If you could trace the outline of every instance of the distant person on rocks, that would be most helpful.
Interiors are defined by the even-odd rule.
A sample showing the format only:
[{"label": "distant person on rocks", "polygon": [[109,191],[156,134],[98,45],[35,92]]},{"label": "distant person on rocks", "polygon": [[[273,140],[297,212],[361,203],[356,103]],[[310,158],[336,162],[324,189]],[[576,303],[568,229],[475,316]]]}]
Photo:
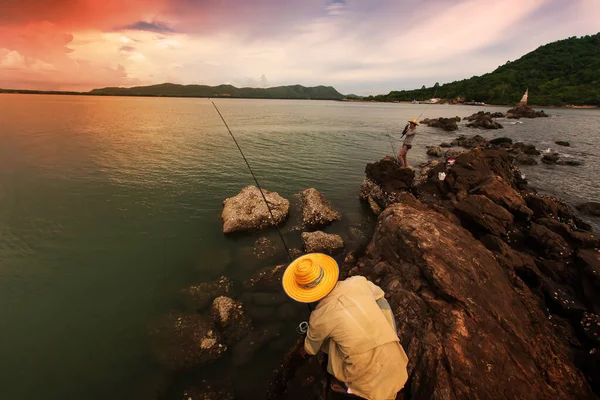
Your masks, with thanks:
[{"label": "distant person on rocks", "polygon": [[393,315],[389,305],[385,299],[383,290],[362,276],[355,276],[338,282],[339,270],[336,261],[325,254],[311,253],[298,258],[289,265],[283,274],[282,283],[286,294],[296,301],[306,303],[317,303],[310,316],[308,329],[304,345],[303,356],[314,355],[320,350],[328,354],[328,373],[333,375],[331,389],[337,392],[358,396],[366,399],[383,400],[394,399],[407,381],[407,355],[399,342]]},{"label": "distant person on rocks", "polygon": [[409,166],[407,159],[407,153],[412,147],[412,143],[416,134],[416,127],[419,125],[417,119],[409,120],[409,126],[404,135],[406,136],[404,140],[403,145],[398,155],[398,160],[402,168],[408,168]]}]

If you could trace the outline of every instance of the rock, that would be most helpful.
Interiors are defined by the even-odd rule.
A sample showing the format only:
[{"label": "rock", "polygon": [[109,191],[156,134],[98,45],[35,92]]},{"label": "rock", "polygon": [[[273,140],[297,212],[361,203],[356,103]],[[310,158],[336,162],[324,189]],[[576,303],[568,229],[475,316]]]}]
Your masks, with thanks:
[{"label": "rock", "polygon": [[501,178],[497,176],[494,176],[470,191],[473,194],[483,194],[495,203],[505,208],[514,214],[529,218],[533,215],[533,211],[527,207],[525,200],[521,197],[519,193],[510,186]]},{"label": "rock", "polygon": [[272,221],[269,211],[259,190],[256,186],[247,186],[238,195],[227,199],[223,202],[224,206],[221,216],[224,223],[223,228],[223,233],[229,233],[237,231],[250,231],[259,230],[274,224],[280,224],[287,218],[289,210],[289,201],[280,196],[275,192],[270,192],[263,189],[263,192],[273,213],[275,221]]},{"label": "rock", "polygon": [[529,118],[544,117],[548,116],[542,111],[536,112],[530,107],[526,105],[520,105],[507,111],[506,116],[509,118]]},{"label": "rock", "polygon": [[248,313],[253,321],[272,321],[276,310],[274,307],[270,307],[258,306],[251,304],[247,307],[248,309]]},{"label": "rock", "polygon": [[171,370],[180,370],[210,363],[218,359],[226,351],[227,346],[223,344],[212,322],[199,314],[185,314],[175,311],[156,319],[151,325],[149,334],[152,353],[160,364]]},{"label": "rock", "polygon": [[456,143],[458,146],[470,149],[478,147],[480,148],[484,148],[488,146],[488,141],[479,135],[476,135],[471,137],[461,136],[456,139]]},{"label": "rock", "polygon": [[230,345],[243,338],[252,327],[252,324],[250,319],[245,313],[241,302],[236,301],[228,297],[222,296],[216,298],[213,302],[211,310],[211,314],[216,324],[219,328],[226,343]]},{"label": "rock", "polygon": [[495,235],[505,235],[513,222],[513,215],[509,213],[506,209],[496,204],[491,200],[485,196],[481,195],[469,195],[455,206],[460,215],[470,223],[474,223],[488,232]]},{"label": "rock", "polygon": [[453,158],[457,158],[458,156],[467,152],[466,150],[454,149],[448,149],[444,155],[444,158],[447,160]]},{"label": "rock", "polygon": [[401,168],[392,157],[386,157],[378,162],[367,164],[365,171],[367,178],[380,186],[384,193],[391,193],[397,191],[410,190],[416,173],[411,168]]},{"label": "rock", "polygon": [[571,242],[583,248],[591,248],[600,247],[600,239],[591,233],[589,232],[579,231],[564,223],[552,218],[538,218],[536,222],[548,228],[554,232],[562,236],[566,240]]},{"label": "rock", "polygon": [[600,317],[597,315],[592,313],[584,312],[581,321],[580,320],[581,329],[588,340],[595,346],[600,346]]},{"label": "rock", "polygon": [[549,279],[545,279],[543,287],[544,293],[546,297],[549,308],[558,314],[567,317],[574,317],[582,315],[586,308],[570,291],[567,287],[558,284]]},{"label": "rock", "polygon": [[278,320],[286,321],[295,320],[298,315],[298,310],[296,306],[290,302],[282,303],[277,309],[276,314]]},{"label": "rock", "polygon": [[440,165],[440,161],[436,160],[432,160],[424,164],[420,165],[420,173],[418,177],[414,182],[414,186],[418,186],[421,185],[426,181],[432,176],[434,170]]},{"label": "rock", "polygon": [[543,155],[543,156],[541,160],[543,163],[548,164],[555,164],[558,162],[559,158],[559,157],[558,153],[551,153]]},{"label": "rock", "polygon": [[583,165],[583,162],[578,160],[568,159],[560,159],[555,163],[558,165],[574,166],[578,166]]},{"label": "rock", "polygon": [[430,127],[440,128],[446,131],[453,131],[458,129],[457,123],[460,119],[457,121],[456,118],[447,118],[439,117],[441,118],[431,119],[428,118],[420,122],[425,124]]},{"label": "rock", "polygon": [[442,155],[442,151],[440,147],[436,146],[427,146],[427,155],[435,157],[441,157]]},{"label": "rock", "polygon": [[445,148],[449,148],[453,146],[450,143],[444,142],[440,144],[440,147]]},{"label": "rock", "polygon": [[588,215],[595,216],[600,216],[600,203],[598,202],[585,202],[587,203],[578,204],[576,208],[581,212]]},{"label": "rock", "polygon": [[256,240],[253,250],[255,256],[261,260],[263,260],[271,258],[275,255],[277,250],[275,246],[272,241],[265,237],[261,237]]},{"label": "rock", "polygon": [[465,119],[470,122],[482,119],[500,118],[504,118],[504,114],[500,112],[493,112],[495,113],[480,111],[478,112],[473,114]]},{"label": "rock", "polygon": [[570,143],[567,141],[555,141],[555,145],[556,144],[561,146],[570,147]]},{"label": "rock", "polygon": [[381,282],[394,314],[401,343],[409,357],[408,373],[410,378],[404,391],[414,398],[484,399],[500,397],[528,400],[566,398],[594,398],[591,389],[582,373],[573,365],[569,348],[558,338],[535,296],[525,287],[514,287],[505,270],[488,250],[467,231],[433,211],[421,210],[402,204],[393,204],[381,213],[374,236],[367,250],[368,259],[387,263],[392,270]]},{"label": "rock", "polygon": [[290,299],[284,294],[280,291],[275,293],[261,292],[256,292],[252,293],[251,300],[252,298],[252,303],[258,306],[270,307],[274,307],[286,302]]},{"label": "rock", "polygon": [[193,285],[181,290],[179,294],[179,298],[181,302],[188,310],[201,311],[207,307],[213,299],[219,296],[231,295],[233,291],[233,284],[230,279],[222,275],[220,278],[212,282],[205,283],[201,283],[197,285]]},{"label": "rock", "polygon": [[489,112],[482,115],[482,111],[478,113],[473,115],[467,118],[471,122],[466,125],[467,127],[489,129],[501,129],[504,127],[496,121],[492,119],[492,115]]},{"label": "rock", "polygon": [[280,336],[281,326],[277,324],[273,324],[259,329],[258,328],[251,331],[248,335],[233,346],[232,355],[232,362],[235,367],[241,367],[251,362],[256,352],[269,342],[272,341]]},{"label": "rock", "polygon": [[512,183],[514,176],[514,168],[508,154],[505,150],[492,148],[483,150],[474,150],[456,157],[455,163],[448,172],[445,181],[453,191],[462,197],[461,192],[465,195],[470,190],[486,181],[495,174],[503,178],[505,182]]},{"label": "rock", "polygon": [[515,157],[515,162],[516,162],[521,165],[537,165],[538,163],[537,161],[530,156],[524,153],[520,152],[519,151]]},{"label": "rock", "polygon": [[234,394],[232,389],[232,385],[230,382],[218,383],[212,381],[202,380],[189,385],[183,390],[182,400],[234,400]]},{"label": "rock", "polygon": [[568,244],[560,235],[541,225],[535,223],[531,225],[529,232],[529,236],[541,249],[542,254],[548,257],[559,260],[567,258],[571,255],[572,251],[571,247]]},{"label": "rock", "polygon": [[499,146],[506,143],[512,145],[513,143],[512,139],[505,137],[498,137],[500,138],[496,138],[489,141],[490,145],[497,146]]},{"label": "rock", "polygon": [[244,289],[251,291],[261,290],[268,291],[276,291],[280,289],[282,284],[281,281],[285,269],[285,265],[278,265],[274,267],[269,267],[261,270],[243,284]]},{"label": "rock", "polygon": [[534,145],[522,143],[523,142],[518,142],[513,145],[513,149],[517,149],[522,151],[524,154],[531,155],[540,155],[541,153]]},{"label": "rock", "polygon": [[596,249],[581,249],[576,252],[577,258],[577,263],[580,268],[581,274],[581,284],[583,292],[583,295],[588,304],[590,304],[593,312],[600,315],[600,251]]},{"label": "rock", "polygon": [[560,199],[550,196],[541,196],[533,194],[528,194],[525,198],[528,207],[533,210],[536,218],[552,218],[557,219],[571,226],[573,229],[585,231],[591,231],[590,225],[586,223],[576,216],[574,211],[570,206]]},{"label": "rock", "polygon": [[380,186],[369,178],[365,178],[362,183],[359,196],[360,199],[367,202],[372,212],[377,216],[386,206],[386,196]]},{"label": "rock", "polygon": [[329,224],[340,219],[341,215],[333,209],[321,193],[312,187],[301,192],[300,196],[302,204],[302,209],[303,223],[305,227],[311,227],[328,225]]},{"label": "rock", "polygon": [[302,232],[301,237],[304,243],[304,248],[307,253],[319,253],[334,254],[340,251],[344,248],[344,243],[341,237],[335,234],[327,234],[321,231],[317,231],[315,232]]}]

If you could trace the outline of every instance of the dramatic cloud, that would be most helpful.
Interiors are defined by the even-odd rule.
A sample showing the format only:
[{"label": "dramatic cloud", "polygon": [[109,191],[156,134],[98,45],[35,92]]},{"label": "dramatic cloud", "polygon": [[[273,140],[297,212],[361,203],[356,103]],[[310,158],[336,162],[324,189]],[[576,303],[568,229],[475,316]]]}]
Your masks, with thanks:
[{"label": "dramatic cloud", "polygon": [[344,93],[368,94],[445,82],[487,72],[548,42],[568,37],[597,33],[600,13],[597,0],[528,0],[497,0],[490,2],[474,0],[376,0],[368,2],[356,0],[306,0],[291,3],[278,0],[132,0],[128,1],[56,0],[3,0],[0,4],[0,87],[87,90],[95,87],[160,83],[164,82],[213,84],[228,83],[240,86],[261,86],[272,85],[296,84],[313,85],[321,84],[332,85]]}]

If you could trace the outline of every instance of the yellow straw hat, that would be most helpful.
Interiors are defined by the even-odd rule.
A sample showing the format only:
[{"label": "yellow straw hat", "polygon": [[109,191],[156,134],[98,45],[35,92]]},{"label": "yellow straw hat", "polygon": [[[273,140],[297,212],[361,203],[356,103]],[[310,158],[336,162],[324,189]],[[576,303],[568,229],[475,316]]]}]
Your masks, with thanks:
[{"label": "yellow straw hat", "polygon": [[418,126],[419,124],[417,120],[418,119],[414,119],[410,120],[407,122],[412,123]]},{"label": "yellow straw hat", "polygon": [[299,302],[305,303],[309,303],[317,301],[323,298],[332,291],[338,281],[339,273],[339,269],[337,263],[332,257],[319,253],[311,253],[300,257],[293,261],[286,269],[283,275],[282,282],[284,290],[289,297]]}]

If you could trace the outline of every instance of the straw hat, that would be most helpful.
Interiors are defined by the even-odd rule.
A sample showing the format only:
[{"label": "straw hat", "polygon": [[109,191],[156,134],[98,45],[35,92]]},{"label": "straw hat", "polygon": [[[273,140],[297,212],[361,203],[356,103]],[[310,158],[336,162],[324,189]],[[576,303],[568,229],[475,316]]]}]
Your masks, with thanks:
[{"label": "straw hat", "polygon": [[309,303],[317,301],[323,298],[332,291],[338,281],[339,273],[339,269],[337,263],[332,257],[319,253],[311,253],[300,257],[293,261],[286,269],[283,275],[282,282],[284,290],[289,297],[299,302],[305,303]]},{"label": "straw hat", "polygon": [[418,119],[414,119],[410,120],[407,122],[412,123],[418,126],[419,124],[417,120]]}]

